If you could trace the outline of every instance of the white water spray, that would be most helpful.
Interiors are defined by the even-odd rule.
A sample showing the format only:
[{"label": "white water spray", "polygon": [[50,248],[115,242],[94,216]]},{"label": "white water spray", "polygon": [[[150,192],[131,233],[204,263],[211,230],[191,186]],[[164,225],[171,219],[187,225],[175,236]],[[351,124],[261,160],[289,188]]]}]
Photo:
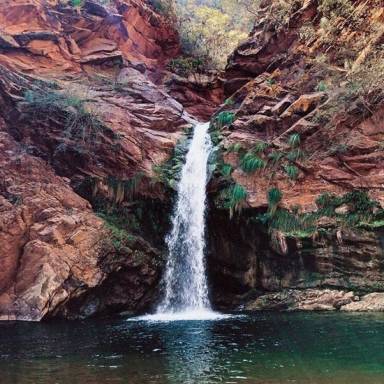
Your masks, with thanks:
[{"label": "white water spray", "polygon": [[208,159],[212,149],[212,143],[208,132],[209,123],[195,125],[193,136],[181,174],[181,178],[178,185],[177,200],[172,219],[172,229],[166,239],[169,253],[164,278],[164,297],[158,306],[155,314],[139,317],[134,320],[159,321],[190,320],[213,320],[228,317],[212,311],[209,300],[204,256],[205,244],[205,219],[206,197],[206,186],[208,179]]},{"label": "white water spray", "polygon": [[207,166],[212,147],[210,136],[208,132],[209,123],[196,125],[185,163],[182,169],[178,190],[177,200],[172,220],[172,229],[166,239],[169,252],[164,279],[165,290],[163,299],[157,309],[157,314],[203,312],[210,311],[204,256],[205,240],[205,219],[206,197],[206,187],[208,175]]}]

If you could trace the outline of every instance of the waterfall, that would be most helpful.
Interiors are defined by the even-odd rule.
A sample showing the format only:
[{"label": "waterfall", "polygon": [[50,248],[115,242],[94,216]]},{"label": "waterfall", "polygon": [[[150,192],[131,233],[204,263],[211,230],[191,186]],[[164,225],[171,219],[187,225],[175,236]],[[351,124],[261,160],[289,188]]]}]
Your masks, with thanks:
[{"label": "waterfall", "polygon": [[168,250],[168,256],[164,278],[164,296],[157,309],[157,314],[199,312],[210,312],[204,255],[205,245],[205,219],[206,197],[206,187],[208,176],[208,158],[212,149],[212,144],[208,131],[209,123],[195,125],[192,139],[181,174],[178,186],[177,199],[172,218],[172,228],[166,239]]}]

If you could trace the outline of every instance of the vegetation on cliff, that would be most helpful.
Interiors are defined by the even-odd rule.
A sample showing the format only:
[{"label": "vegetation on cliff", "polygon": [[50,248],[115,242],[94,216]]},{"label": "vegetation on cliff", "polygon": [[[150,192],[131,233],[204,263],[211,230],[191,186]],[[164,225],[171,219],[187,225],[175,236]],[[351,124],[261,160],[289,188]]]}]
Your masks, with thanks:
[{"label": "vegetation on cliff", "polygon": [[247,37],[254,20],[254,16],[250,2],[246,0],[227,0],[223,1],[207,0],[153,0],[152,4],[161,11],[166,13],[173,20],[180,35],[182,52],[183,56],[174,60],[169,68],[183,69],[182,72],[192,72],[196,70],[219,69],[224,69],[228,57],[239,43]]}]

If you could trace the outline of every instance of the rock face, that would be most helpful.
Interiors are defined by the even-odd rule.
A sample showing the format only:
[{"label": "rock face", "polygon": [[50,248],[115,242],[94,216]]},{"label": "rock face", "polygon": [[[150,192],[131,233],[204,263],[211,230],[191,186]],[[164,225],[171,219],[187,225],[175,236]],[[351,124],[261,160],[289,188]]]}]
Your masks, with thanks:
[{"label": "rock face", "polygon": [[[246,151],[262,140],[269,143],[268,150],[289,151],[287,140],[292,133],[300,134],[300,149],[306,156],[305,162],[300,156],[293,161],[299,173],[295,181],[287,179],[282,166],[249,175],[241,170],[238,153],[224,152],[224,161],[234,166],[233,179],[248,190],[246,208],[238,218],[229,221],[227,212],[212,208],[210,218],[209,272],[214,301],[220,307],[231,308],[241,303],[249,303],[249,308],[324,309],[365,310],[382,308],[382,296],[368,292],[384,291],[382,231],[340,229],[332,222],[319,237],[271,237],[260,223],[252,221],[253,213],[266,212],[267,192],[274,185],[285,195],[280,204],[284,209],[300,204],[302,212],[314,211],[316,197],[323,192],[341,194],[359,187],[380,203],[384,202],[383,104],[380,96],[368,109],[358,102],[351,103],[347,110],[336,113],[329,109],[333,96],[321,82],[325,79],[309,59],[322,52],[320,41],[304,44],[299,38],[302,27],[314,19],[319,32],[317,2],[305,1],[289,16],[288,28],[273,28],[268,18],[268,7],[263,10],[250,37],[230,58],[224,79],[205,75],[183,78],[165,71],[167,61],[179,53],[178,36],[166,19],[141,0],[113,0],[106,6],[87,0],[77,9],[63,1],[2,0],[0,10],[0,319],[38,320],[55,317],[82,318],[112,311],[144,311],[155,301],[164,261],[161,237],[166,227],[164,212],[157,212],[154,219],[132,196],[157,202],[166,195],[153,169],[169,157],[178,139],[193,121],[191,115],[207,120],[224,97],[229,97],[222,110],[235,113],[235,122],[222,131],[225,146],[240,143]],[[139,224],[133,220],[132,233],[115,220],[105,220],[115,203],[126,222],[134,211],[143,218]],[[349,41],[369,36],[369,47],[382,43],[382,35],[364,36],[365,30],[354,34],[343,27],[340,38]],[[359,8],[369,25],[383,17],[369,1]],[[332,51],[331,70],[344,73],[336,53]],[[337,214],[347,214],[351,208],[346,204],[337,208]],[[353,67],[365,60],[360,54]],[[145,241],[133,228],[139,226]]]},{"label": "rock face", "polygon": [[[383,272],[384,263],[382,242],[384,233],[361,230],[344,229],[341,234],[335,229],[324,233],[315,238],[309,237],[303,238],[287,237],[287,249],[284,253],[260,224],[252,223],[250,213],[229,221],[224,212],[212,210],[209,219],[209,262],[208,266],[214,302],[220,307],[227,308],[249,301],[252,297],[262,295],[266,292],[276,292],[289,289],[300,290],[315,289],[315,293],[328,288],[335,290],[353,291],[355,295],[384,290],[384,277]],[[295,305],[299,305],[302,296],[298,295]],[[281,300],[278,295],[275,301]]]},{"label": "rock face", "polygon": [[219,106],[223,101],[224,97],[222,80],[220,78],[218,73],[209,73],[205,74],[195,73],[185,77],[179,76],[176,74],[171,74],[165,77],[165,85],[168,93],[183,105],[187,112],[203,121],[209,121]]},{"label": "rock face", "polygon": [[[212,205],[209,218],[209,266],[213,298],[217,305],[226,308],[249,302],[251,308],[319,309],[358,308],[381,308],[368,297],[360,302],[343,303],[350,291],[359,298],[368,292],[383,292],[383,223],[381,219],[372,227],[350,226],[337,220],[340,216],[354,216],[349,204],[339,204],[329,216],[318,217],[312,234],[282,228],[277,221],[268,227],[268,221],[277,209],[281,212],[296,212],[303,217],[318,211],[318,197],[331,195],[342,196],[348,192],[359,190],[378,203],[375,209],[383,216],[384,196],[384,158],[382,153],[384,100],[382,87],[369,85],[371,92],[364,93],[362,84],[357,94],[348,87],[348,82],[355,78],[358,84],[365,83],[356,74],[361,70],[365,79],[369,78],[366,68],[370,66],[368,51],[380,52],[379,46],[382,42],[382,7],[373,1],[354,3],[357,24],[351,23],[342,15],[328,20],[335,28],[336,34],[326,29],[324,3],[310,0],[286,3],[282,11],[280,2],[267,0],[261,3],[255,26],[247,41],[241,44],[229,58],[224,78],[224,91],[229,101],[221,109],[222,116],[233,116],[233,122],[217,125],[223,140],[223,162],[231,166],[231,176],[220,174],[212,186]],[[230,218],[214,191],[225,192],[224,187],[236,182],[248,192],[238,211]],[[252,171],[244,166],[244,154],[249,154],[263,165]],[[358,44],[361,38],[369,42],[364,60]],[[269,197],[270,190],[279,192],[278,202],[274,206]],[[362,23],[378,31],[371,34],[368,29],[355,28]],[[299,142],[291,143],[292,135]],[[347,59],[345,46],[350,54]],[[297,173],[289,175],[291,169]]]},{"label": "rock face", "polygon": [[[366,103],[372,103],[368,111],[350,93],[343,97],[351,99],[347,104],[338,93],[342,87],[347,87],[347,81],[355,72],[343,69],[342,64],[346,59],[341,48],[337,50],[334,45],[340,47],[349,46],[358,36],[371,42],[370,49],[377,48],[383,34],[369,34],[368,30],[357,30],[347,22],[335,21],[339,32],[333,44],[327,45],[319,20],[323,17],[319,4],[311,0],[295,2],[297,8],[285,10],[287,20],[276,25],[276,20],[270,16],[278,2],[263,1],[256,25],[248,40],[239,46],[230,58],[226,70],[224,86],[233,103],[223,109],[235,112],[235,121],[225,134],[227,147],[235,143],[241,143],[245,149],[250,149],[259,141],[269,142],[270,151],[280,152],[289,151],[288,139],[292,133],[299,134],[301,140],[300,149],[305,156],[292,161],[299,171],[296,183],[288,179],[282,167],[267,168],[262,176],[257,172],[252,175],[246,175],[239,170],[238,156],[233,154],[226,155],[225,160],[236,168],[233,178],[248,189],[248,202],[251,207],[263,207],[267,205],[266,193],[272,184],[284,193],[282,204],[287,207],[298,205],[305,211],[315,210],[315,197],[325,192],[339,194],[354,189],[365,189],[372,198],[384,205],[384,159],[381,143],[384,139],[384,130],[382,119],[384,111],[382,93],[376,98],[365,97]],[[356,9],[357,19],[372,27],[382,29],[382,21],[377,20],[382,10],[375,2],[361,3]],[[357,40],[351,50],[358,57],[359,49]],[[325,57],[326,64],[318,64],[318,57]]]},{"label": "rock face", "polygon": [[18,69],[52,77],[66,73],[81,73],[83,69],[88,69],[88,65],[99,64],[110,68],[117,64],[128,63],[151,72],[154,77],[162,65],[179,51],[178,34],[169,25],[164,18],[153,11],[145,2],[133,0],[115,2],[108,8],[91,1],[86,1],[81,9],[76,9],[59,1],[53,1],[48,4],[42,1],[32,1],[16,2],[12,0],[4,0],[2,4],[0,19],[2,27],[2,48],[13,48],[0,53],[0,62],[9,64]]},{"label": "rock face", "polygon": [[39,320],[52,310],[60,303],[69,299],[79,290],[96,285],[105,278],[97,264],[105,234],[102,221],[94,216],[88,203],[73,192],[66,180],[56,176],[52,169],[42,160],[31,156],[5,132],[0,132],[0,178],[1,182],[0,213],[1,272],[0,299],[0,319]]},{"label": "rock face", "polygon": [[[166,61],[177,53],[179,48],[177,34],[166,21],[143,1],[117,1],[108,8],[87,0],[79,10],[59,2],[32,1],[3,1],[0,10],[0,149],[0,319],[38,320],[56,316],[68,318],[86,317],[102,312],[127,310],[142,311],[154,301],[163,263],[162,252],[137,235],[121,239],[121,230],[109,227],[93,212],[90,203],[75,193],[73,188],[79,191],[92,180],[93,194],[101,193],[97,200],[115,197],[116,185],[126,185],[136,175],[141,175],[149,181],[141,183],[140,192],[145,196],[159,196],[159,191],[149,183],[155,165],[167,159],[182,131],[190,125],[191,119],[180,104],[156,85]],[[128,198],[128,192],[120,193],[119,202]],[[92,197],[92,191],[86,191],[83,196]]]}]

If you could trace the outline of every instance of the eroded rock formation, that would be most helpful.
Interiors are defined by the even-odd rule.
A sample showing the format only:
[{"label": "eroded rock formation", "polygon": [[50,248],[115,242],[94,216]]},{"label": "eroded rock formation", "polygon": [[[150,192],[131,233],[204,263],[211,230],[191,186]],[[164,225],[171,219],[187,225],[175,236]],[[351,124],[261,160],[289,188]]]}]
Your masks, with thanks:
[{"label": "eroded rock formation", "polygon": [[191,118],[180,104],[154,83],[161,79],[163,66],[179,49],[177,34],[165,19],[142,1],[117,1],[108,8],[87,0],[79,10],[60,2],[30,1],[3,1],[0,8],[1,37],[0,42],[0,163],[0,260],[1,266],[0,319],[38,320],[51,316],[84,317],[111,310],[141,310],[149,305],[153,299],[163,263],[162,252],[137,235],[127,235],[96,216],[89,202],[75,193],[73,188],[81,192],[87,186],[93,190],[82,193],[89,199],[95,193],[107,201],[121,193],[120,187],[139,174],[143,177],[140,194],[153,197],[162,193],[149,182],[154,165],[161,164],[169,155],[182,131],[191,125]]},{"label": "eroded rock formation", "polygon": [[[316,208],[314,203],[316,196],[326,192],[339,194],[353,189],[364,189],[374,199],[384,205],[384,160],[382,146],[384,135],[382,120],[384,111],[381,97],[373,97],[372,105],[365,104],[363,99],[354,99],[343,109],[343,98],[337,96],[341,87],[347,87],[348,71],[342,67],[344,58],[342,49],[337,50],[331,45],[328,64],[318,65],[315,57],[323,55],[327,47],[323,45],[319,21],[321,14],[315,1],[304,1],[292,14],[284,27],[278,28],[271,17],[269,5],[274,2],[266,2],[266,8],[260,12],[260,17],[249,39],[237,48],[229,60],[226,72],[225,89],[233,104],[225,109],[235,112],[236,119],[226,136],[226,146],[238,142],[248,149],[260,141],[267,141],[273,150],[283,152],[289,148],[287,141],[292,133],[299,133],[301,141],[300,149],[306,154],[306,158],[293,161],[299,169],[298,181],[292,184],[279,166],[272,181],[267,175],[274,171],[268,168],[262,178],[259,173],[247,175],[238,170],[237,156],[231,153],[225,159],[236,168],[233,177],[249,190],[248,204],[252,207],[267,206],[266,193],[271,184],[283,191],[285,197],[281,204],[288,206],[300,205],[304,210],[312,210]],[[357,10],[360,19],[371,26],[357,32],[346,23],[339,25],[339,42],[335,36],[334,46],[339,46],[359,37],[379,46],[383,34],[369,34],[370,28],[383,30],[382,7],[372,4],[361,4]],[[313,23],[313,38],[302,40],[303,26],[307,26],[309,22]],[[329,85],[335,76],[337,85]],[[339,80],[338,70],[342,74]]]},{"label": "eroded rock formation", "polygon": [[[193,116],[207,121],[226,95],[227,99],[220,109],[234,115],[234,121],[221,126],[223,161],[232,166],[231,180],[244,186],[248,194],[242,212],[230,218],[227,210],[212,205],[209,218],[209,271],[215,305],[228,309],[247,302],[249,308],[381,310],[383,285],[383,239],[382,224],[349,229],[330,217],[320,218],[316,235],[271,231],[254,218],[268,210],[267,192],[273,187],[283,192],[279,208],[309,213],[318,209],[316,199],[323,193],[343,194],[358,189],[379,204],[371,210],[381,210],[384,202],[383,102],[381,92],[360,100],[352,97],[339,109],[338,91],[331,87],[330,73],[341,74],[336,81],[342,90],[350,72],[364,62],[370,50],[382,43],[383,8],[375,2],[356,2],[359,16],[366,21],[366,27],[357,31],[340,21],[336,47],[350,41],[367,41],[366,46],[351,65],[336,48],[324,49],[318,4],[311,0],[298,2],[281,27],[271,15],[270,1],[263,2],[255,27],[249,38],[231,56],[224,76],[197,74],[186,79],[166,70],[167,61],[179,53],[178,35],[170,24],[143,0],[114,0],[107,6],[88,0],[78,9],[62,1],[24,0],[3,0],[0,9],[0,319],[40,320],[51,317],[76,318],[123,310],[136,312],[147,309],[155,299],[164,261],[161,237],[166,229],[167,195],[153,168],[168,159],[182,133],[191,126]],[[268,164],[262,171],[247,173],[241,168],[239,152],[226,149],[237,146],[246,152],[262,141],[269,144],[263,155]],[[288,140],[292,134],[300,134],[300,150],[290,162],[299,173],[291,180],[282,166],[274,166],[268,155],[277,151],[285,158],[291,150]],[[112,202],[133,217],[132,228],[123,227],[113,215]],[[209,188],[213,200],[227,179],[214,178]],[[312,23],[311,38],[303,41],[302,36],[308,23]],[[314,60],[326,52],[331,59],[325,65]],[[341,213],[349,213],[352,207],[345,203],[335,208]],[[147,202],[164,200],[158,212]],[[137,195],[142,204],[128,198]]]},{"label": "eroded rock formation", "polygon": [[[223,120],[217,124],[223,137],[223,161],[227,167],[212,188],[212,194],[230,179],[243,187],[248,194],[231,220],[215,208],[217,195],[210,214],[210,254],[209,265],[215,302],[224,307],[250,300],[267,292],[252,308],[318,309],[323,305],[321,289],[344,290],[342,294],[328,295],[324,307],[341,308],[333,299],[352,291],[357,296],[384,289],[382,272],[384,256],[383,237],[383,223],[380,218],[375,225],[352,227],[339,221],[340,215],[353,216],[353,206],[342,203],[329,214],[318,218],[311,233],[294,229],[284,229],[276,219],[269,228],[266,222],[276,212],[293,212],[299,218],[319,210],[319,196],[341,196],[357,189],[377,203],[375,212],[383,212],[384,198],[384,161],[382,144],[384,137],[382,86],[367,85],[368,79],[379,73],[380,64],[367,60],[369,54],[383,43],[383,7],[375,1],[354,3],[356,18],[353,23],[341,14],[343,6],[333,12],[340,13],[332,19],[326,19],[321,3],[309,0],[289,3],[279,15],[278,2],[262,1],[255,26],[248,40],[239,46],[229,59],[225,76],[224,88],[228,99],[217,118]],[[369,298],[344,307],[361,309],[369,307]],[[243,161],[247,153],[254,163],[247,168]],[[333,23],[333,32],[326,29],[326,22]],[[278,196],[275,204],[272,200],[270,190]],[[358,84],[354,90],[349,84],[354,81]],[[308,294],[299,290],[316,289]],[[313,299],[313,306],[304,304]],[[364,94],[365,87],[371,90]]]}]

